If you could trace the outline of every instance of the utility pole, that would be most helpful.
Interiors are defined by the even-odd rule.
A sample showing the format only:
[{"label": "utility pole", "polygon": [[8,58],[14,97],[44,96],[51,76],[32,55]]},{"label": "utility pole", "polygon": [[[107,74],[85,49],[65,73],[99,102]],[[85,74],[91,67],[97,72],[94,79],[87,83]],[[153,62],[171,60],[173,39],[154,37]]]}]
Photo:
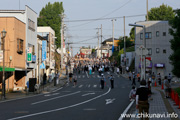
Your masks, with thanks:
[{"label": "utility pole", "polygon": [[61,27],[60,31],[61,35],[61,71],[63,68],[63,49],[64,35],[64,17],[65,17],[63,13],[61,15]]},{"label": "utility pole", "polygon": [[112,19],[112,33],[113,45],[114,47],[114,20],[116,19]]},{"label": "utility pole", "polygon": [[125,70],[126,68],[126,59],[127,61],[126,56],[126,40],[125,27],[125,16],[123,17],[124,19],[124,64],[125,62],[124,66],[125,64]]},{"label": "utility pole", "polygon": [[95,28],[98,29],[98,33],[97,31],[98,37],[98,50],[97,55],[99,59],[99,29],[102,29],[100,28]]},{"label": "utility pole", "polygon": [[146,18],[148,22],[148,0],[147,0],[146,5],[147,3],[146,7],[147,5],[147,18]]},{"label": "utility pole", "polygon": [[103,47],[102,42],[102,23],[101,26],[101,60],[102,58],[102,45]]}]

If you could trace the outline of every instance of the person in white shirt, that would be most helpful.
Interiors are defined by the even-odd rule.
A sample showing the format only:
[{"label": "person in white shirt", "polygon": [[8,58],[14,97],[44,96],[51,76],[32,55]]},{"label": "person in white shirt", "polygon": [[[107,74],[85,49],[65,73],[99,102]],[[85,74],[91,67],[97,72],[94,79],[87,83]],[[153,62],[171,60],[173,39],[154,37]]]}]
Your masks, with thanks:
[{"label": "person in white shirt", "polygon": [[117,67],[117,73],[119,76],[119,67]]}]

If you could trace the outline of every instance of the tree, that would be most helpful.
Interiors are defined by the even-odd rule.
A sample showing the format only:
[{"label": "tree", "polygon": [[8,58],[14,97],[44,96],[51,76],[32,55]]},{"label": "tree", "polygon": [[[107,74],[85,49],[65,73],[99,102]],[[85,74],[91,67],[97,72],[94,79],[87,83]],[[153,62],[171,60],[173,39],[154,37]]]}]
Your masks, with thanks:
[{"label": "tree", "polygon": [[160,7],[151,8],[150,12],[149,10],[148,12],[148,16],[149,20],[161,20],[168,21],[174,18],[175,17],[175,13],[173,11],[172,7],[162,4]]},{"label": "tree", "polygon": [[[168,21],[174,18],[175,17],[175,13],[173,11],[172,7],[162,4],[160,7],[151,8],[149,12],[148,10],[148,16],[149,20],[152,20],[150,21],[155,20],[161,20]],[[130,34],[130,38],[134,40],[135,39],[135,35],[134,26],[131,30],[129,36]]]},{"label": "tree", "polygon": [[179,48],[180,42],[180,10],[176,10],[178,11],[175,11],[176,15],[174,19],[170,20],[169,23],[172,28],[168,30],[170,31],[169,32],[173,37],[174,38],[170,41],[171,45],[171,49],[173,50],[173,52],[170,56],[169,58],[172,62],[173,68],[172,73],[176,76],[180,78],[180,73],[179,75],[180,67],[180,46]]},{"label": "tree", "polygon": [[[131,37],[130,39],[127,35],[126,38],[126,48],[129,47],[133,46],[135,44],[131,41]],[[118,44],[118,46],[119,44],[121,49],[124,48],[124,37],[120,37],[119,40],[120,40]]]},{"label": "tree", "polygon": [[61,47],[61,39],[60,35],[61,36],[60,32],[61,24],[61,19],[59,15],[63,13],[64,13],[63,3],[61,2],[55,2],[52,4],[49,2],[45,7],[44,6],[40,12],[38,20],[38,26],[50,26],[55,32],[55,34],[57,38],[55,42],[55,43],[58,49],[59,48]]}]

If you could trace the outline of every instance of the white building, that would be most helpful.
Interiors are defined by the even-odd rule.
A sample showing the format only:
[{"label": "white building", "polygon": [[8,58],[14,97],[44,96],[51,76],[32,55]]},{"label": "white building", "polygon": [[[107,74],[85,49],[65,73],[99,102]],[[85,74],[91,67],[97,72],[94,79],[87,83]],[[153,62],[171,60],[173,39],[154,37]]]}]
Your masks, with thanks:
[{"label": "white building", "polygon": [[[47,76],[48,76],[48,80],[50,81],[54,78],[55,72],[55,58],[54,60],[55,52],[55,32],[51,27],[47,26],[48,27],[37,27],[37,29],[38,35],[39,35],[46,39],[47,43],[46,49],[47,49],[46,59],[44,63],[46,67],[45,71]],[[41,63],[43,62],[41,59]]]},{"label": "white building", "polygon": [[[136,22],[136,24],[144,25],[145,26],[146,34],[145,32],[146,43],[146,47],[148,50],[148,54],[146,57],[146,71],[151,71],[155,73],[156,74],[160,73],[162,77],[162,78],[170,73],[171,73],[172,67],[171,62],[169,59],[169,57],[172,53],[172,51],[170,47],[170,43],[169,41],[174,38],[169,34],[169,30],[170,26],[169,27],[168,21],[147,21],[143,22]],[[135,33],[135,49],[136,49],[141,45],[143,44],[143,28],[137,27],[136,26]],[[135,67],[136,71],[140,72],[141,65],[140,60],[140,56],[136,54],[135,59]]]}]

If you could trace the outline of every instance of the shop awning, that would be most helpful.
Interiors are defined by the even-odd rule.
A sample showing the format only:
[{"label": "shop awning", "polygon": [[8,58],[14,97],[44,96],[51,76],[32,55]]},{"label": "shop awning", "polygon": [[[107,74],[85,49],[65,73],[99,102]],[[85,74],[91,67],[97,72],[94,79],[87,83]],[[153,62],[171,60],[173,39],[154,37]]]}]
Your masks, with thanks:
[{"label": "shop awning", "polygon": [[[15,68],[5,67],[5,71],[7,72],[11,72],[15,71]],[[0,72],[3,71],[3,67],[1,65],[0,68]]]}]

